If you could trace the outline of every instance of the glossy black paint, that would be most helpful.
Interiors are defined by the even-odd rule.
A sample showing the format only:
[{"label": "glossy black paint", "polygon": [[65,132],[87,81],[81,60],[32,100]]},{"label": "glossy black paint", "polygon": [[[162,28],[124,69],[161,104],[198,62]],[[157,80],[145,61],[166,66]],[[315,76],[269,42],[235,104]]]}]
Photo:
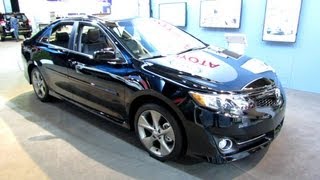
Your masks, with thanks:
[{"label": "glossy black paint", "polygon": [[[133,128],[133,117],[135,112],[142,104],[150,102],[157,103],[166,107],[171,111],[179,123],[186,138],[185,147],[186,153],[214,159],[218,162],[231,161],[242,158],[269,144],[281,128],[284,118],[286,99],[282,88],[274,72],[270,71],[255,73],[240,67],[252,58],[245,56],[240,56],[208,47],[204,49],[156,59],[139,60],[134,58],[126,48],[108,29],[102,22],[89,18],[85,19],[76,18],[57,21],[40,32],[32,38],[25,41],[22,45],[22,52],[25,58],[25,76],[30,83],[30,73],[32,68],[37,67],[45,78],[50,88],[50,94],[69,101],[127,128]],[[257,93],[268,94],[270,88],[280,88],[280,103],[271,107],[257,107],[245,112],[246,116],[239,118],[231,118],[199,106],[189,95],[189,91],[205,92],[249,94],[255,97]],[[118,63],[112,63],[96,60],[92,56],[79,52],[76,46],[78,39],[76,30],[81,23],[93,23],[101,28],[112,41],[124,59]],[[39,41],[44,34],[56,25],[64,22],[74,22],[74,28],[68,48],[59,47]],[[236,143],[241,143],[228,152],[221,152],[217,147],[217,140],[222,137],[228,137]],[[246,90],[245,87],[256,80],[262,78],[270,79],[274,83],[273,87],[268,86]],[[266,135],[261,138],[255,139],[261,135]],[[250,140],[254,140],[247,143],[242,143]],[[186,66],[181,67],[182,63]]]}]

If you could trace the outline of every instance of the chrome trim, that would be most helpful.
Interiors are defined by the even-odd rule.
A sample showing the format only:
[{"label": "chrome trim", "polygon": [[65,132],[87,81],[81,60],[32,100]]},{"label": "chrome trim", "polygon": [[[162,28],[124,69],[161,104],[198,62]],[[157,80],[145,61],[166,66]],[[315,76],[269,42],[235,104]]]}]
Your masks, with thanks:
[{"label": "chrome trim", "polygon": [[[252,83],[261,79],[264,79],[266,77],[260,77],[258,78],[257,78],[251,81],[244,86],[242,87],[244,88],[240,89],[245,91],[248,90],[253,90],[257,88],[247,88],[248,85],[252,84]],[[262,86],[262,88],[268,86],[275,84],[274,82],[269,85]]]},{"label": "chrome trim", "polygon": [[266,134],[262,134],[264,135],[261,135],[252,139],[246,140],[248,141],[236,142],[238,146],[239,145],[240,145],[248,143],[256,140],[266,136]]}]

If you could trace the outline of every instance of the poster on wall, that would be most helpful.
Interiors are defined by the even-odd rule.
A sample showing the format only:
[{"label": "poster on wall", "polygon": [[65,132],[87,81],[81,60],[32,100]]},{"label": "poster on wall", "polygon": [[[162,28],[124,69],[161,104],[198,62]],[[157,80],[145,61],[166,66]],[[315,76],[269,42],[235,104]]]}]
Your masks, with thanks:
[{"label": "poster on wall", "polygon": [[295,42],[296,38],[299,20],[301,6],[302,0],[267,0],[266,10],[265,14],[265,18],[263,34],[263,40],[266,41],[289,42]]},{"label": "poster on wall", "polygon": [[139,5],[138,11],[139,17],[148,17],[146,18],[150,17],[150,0],[138,0],[138,7]]},{"label": "poster on wall", "polygon": [[175,26],[186,26],[186,8],[187,4],[184,2],[180,2],[182,3],[169,3],[159,4],[159,19],[163,20]]},{"label": "poster on wall", "polygon": [[241,14],[242,0],[203,0],[201,1],[200,10],[200,27],[225,28],[240,28]]}]

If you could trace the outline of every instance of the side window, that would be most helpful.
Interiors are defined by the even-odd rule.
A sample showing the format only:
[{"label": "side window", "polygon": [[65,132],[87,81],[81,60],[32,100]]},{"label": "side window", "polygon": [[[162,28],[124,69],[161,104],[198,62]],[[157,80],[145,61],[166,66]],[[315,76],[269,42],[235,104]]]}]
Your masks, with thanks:
[{"label": "side window", "polygon": [[109,39],[101,29],[97,27],[88,25],[84,25],[80,26],[78,34],[79,34],[78,39],[79,44],[78,48],[79,47],[78,51],[89,55],[93,55],[95,51],[104,51],[102,50],[114,51],[115,47],[114,49],[113,45]]},{"label": "side window", "polygon": [[68,46],[72,30],[73,26],[73,23],[63,23],[56,26],[50,31],[50,30],[42,37],[40,41],[46,43],[52,44],[58,46],[66,48],[68,48]]}]

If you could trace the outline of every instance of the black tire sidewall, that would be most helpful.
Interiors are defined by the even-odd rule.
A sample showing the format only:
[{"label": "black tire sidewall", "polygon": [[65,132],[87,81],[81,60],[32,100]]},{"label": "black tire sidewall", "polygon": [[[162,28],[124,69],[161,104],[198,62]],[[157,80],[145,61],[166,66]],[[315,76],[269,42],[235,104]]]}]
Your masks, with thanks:
[{"label": "black tire sidewall", "polygon": [[[181,129],[177,121],[171,113],[165,108],[157,104],[150,103],[142,106],[138,109],[135,115],[134,123],[135,129],[136,134],[139,140],[145,149],[147,150],[151,157],[161,161],[174,160],[178,159],[181,155],[182,154],[183,142],[183,137]],[[171,126],[173,129],[175,137],[175,144],[174,148],[172,152],[166,156],[160,157],[156,155],[150,151],[146,148],[144,146],[140,139],[138,129],[138,119],[141,114],[147,110],[154,110],[160,113],[161,113],[161,115],[165,117],[167,121],[171,124]]]},{"label": "black tire sidewall", "polygon": [[[33,87],[35,93],[37,97],[40,101],[45,102],[49,101],[50,98],[49,93],[49,89],[47,84],[44,78],[39,69],[35,67],[36,68],[33,68],[30,75],[31,75],[31,80]],[[43,80],[46,87],[45,90],[45,96],[43,98],[38,96],[34,87],[33,80],[33,75],[36,71],[39,72],[39,73]]]}]

